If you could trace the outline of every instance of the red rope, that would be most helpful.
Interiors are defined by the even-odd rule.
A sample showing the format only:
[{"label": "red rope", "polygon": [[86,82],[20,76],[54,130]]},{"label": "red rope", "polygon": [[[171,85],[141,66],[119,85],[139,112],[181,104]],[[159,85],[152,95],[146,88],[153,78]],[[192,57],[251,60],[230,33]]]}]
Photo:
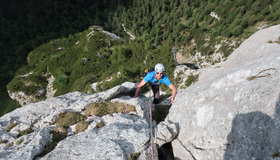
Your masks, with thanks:
[{"label": "red rope", "polygon": [[[152,121],[152,116],[151,101],[149,97],[150,114],[150,123],[151,133],[150,131],[151,135],[151,142],[152,156],[152,160],[154,160],[154,150],[153,137],[153,133],[152,128],[153,130]],[[149,85],[150,91],[149,93],[150,95],[151,98],[151,88]]]}]

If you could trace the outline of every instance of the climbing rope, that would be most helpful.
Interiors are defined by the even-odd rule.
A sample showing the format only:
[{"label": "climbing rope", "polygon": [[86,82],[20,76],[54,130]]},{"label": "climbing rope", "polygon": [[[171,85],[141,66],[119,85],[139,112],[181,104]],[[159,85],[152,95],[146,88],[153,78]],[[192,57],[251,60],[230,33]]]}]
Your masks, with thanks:
[{"label": "climbing rope", "polygon": [[151,135],[151,142],[152,156],[152,160],[154,160],[154,144],[153,141],[154,143],[153,136],[153,132],[152,128],[153,130],[152,121],[152,115],[151,100],[151,94],[152,90],[151,92],[151,86],[149,85],[150,90],[149,95],[149,99],[150,113],[150,123],[151,133],[150,131]]}]

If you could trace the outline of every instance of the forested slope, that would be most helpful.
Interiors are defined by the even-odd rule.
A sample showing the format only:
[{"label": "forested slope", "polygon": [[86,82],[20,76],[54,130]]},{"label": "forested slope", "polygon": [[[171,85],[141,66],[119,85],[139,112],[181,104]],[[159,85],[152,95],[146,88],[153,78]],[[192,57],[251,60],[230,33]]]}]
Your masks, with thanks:
[{"label": "forested slope", "polygon": [[[65,37],[68,37],[68,35],[83,31],[91,25],[95,24],[103,26],[108,30],[112,30],[124,39],[129,39],[128,35],[122,30],[118,28],[116,24],[108,22],[108,15],[112,16],[118,5],[117,0],[99,0],[93,1],[85,0],[87,1],[69,0],[64,1],[52,0],[53,1],[47,0],[31,1],[23,0],[21,1],[13,0],[1,2],[0,9],[0,48],[1,52],[0,65],[0,78],[1,82],[0,87],[0,100],[1,104],[0,115],[1,115],[10,111],[17,106],[16,102],[12,101],[7,94],[6,86],[10,80],[11,81],[14,76],[16,71],[22,66],[28,65],[26,60],[28,53],[36,48],[40,45],[48,42],[53,39]],[[120,6],[126,5],[126,2],[119,2]]]},{"label": "forested slope", "polygon": [[[70,0],[64,1],[50,0],[28,1],[25,0],[21,1],[12,0],[10,1],[3,1],[0,7],[0,15],[1,19],[0,24],[1,27],[0,32],[0,48],[2,52],[1,65],[1,77],[13,76],[13,74],[21,65],[26,64],[26,58],[28,53],[36,48],[40,45],[54,39],[61,37],[68,37],[68,35],[83,31],[93,24],[105,26],[109,29],[114,29],[114,26],[110,26],[108,23],[108,16],[116,10],[117,4],[116,6],[117,1],[103,1],[99,0],[95,1],[86,1]],[[116,31],[121,36],[126,39],[125,33]]]},{"label": "forested slope", "polygon": [[[204,1],[206,0],[164,0],[160,1],[154,0],[138,0],[132,2],[132,5],[118,15],[128,29],[137,36],[144,40],[152,39],[155,44],[168,44],[177,48],[187,45],[191,46],[191,39],[194,38],[197,45],[192,47],[189,51],[185,51],[194,55],[195,51],[202,52],[202,55],[210,54],[214,52],[214,44],[221,39],[228,38],[238,38],[247,37],[257,30],[251,27],[261,22],[266,22],[270,24],[278,24],[280,19],[280,2],[276,0],[254,0],[244,1],[214,0]],[[221,50],[225,55],[226,58],[232,51],[232,49],[229,45],[227,49]],[[206,35],[210,37],[210,41],[208,46],[204,46]],[[217,17],[210,16],[211,12],[215,13]]]},{"label": "forested slope", "polygon": [[[40,46],[28,54],[28,65],[20,68],[17,72],[13,80],[8,84],[7,88],[10,93],[13,93],[21,91],[27,96],[32,96],[36,98],[33,102],[47,98],[46,95],[38,97],[36,97],[36,93],[40,90],[47,90],[47,85],[51,83],[56,91],[54,96],[62,95],[71,92],[78,91],[84,93],[90,93],[104,91],[122,83],[128,81],[137,81],[140,77],[140,73],[145,71],[145,69],[154,66],[159,62],[165,64],[166,72],[172,80],[173,76],[174,58],[170,47],[166,46],[159,48],[154,47],[152,43],[147,42],[135,41],[128,43],[115,36],[110,35],[97,26],[91,27],[83,32],[68,36],[68,38],[56,39]],[[95,82],[102,82],[98,86],[95,92],[90,85]],[[55,78],[54,82],[50,82],[46,81],[51,75]],[[111,81],[103,81],[110,79]]]},{"label": "forested slope", "polygon": [[[20,1],[13,0],[2,2],[0,8],[1,25],[0,32],[0,48],[1,52],[0,67],[0,77],[2,81],[1,88],[1,104],[6,104],[0,108],[6,107],[7,94],[4,88],[8,82],[12,78],[19,67],[27,65],[26,58],[29,53],[40,45],[56,38],[68,38],[69,33],[73,35],[86,29],[91,25],[100,25],[106,30],[110,31],[121,37],[128,43],[129,37],[123,30],[121,23],[124,24],[128,31],[137,37],[136,41],[154,43],[160,46],[167,45],[181,51],[185,56],[192,56],[199,53],[203,56],[210,56],[218,52],[223,54],[225,58],[235,49],[241,44],[241,42],[257,30],[256,27],[261,25],[265,27],[279,23],[280,19],[280,2],[276,0],[258,0],[240,1],[218,0],[207,1],[201,0],[189,0],[185,1],[181,0],[145,0],[129,1],[111,0],[81,1],[76,0],[58,1],[43,0],[35,1]],[[218,43],[221,47],[215,48]],[[211,11],[216,17],[210,15]]]}]

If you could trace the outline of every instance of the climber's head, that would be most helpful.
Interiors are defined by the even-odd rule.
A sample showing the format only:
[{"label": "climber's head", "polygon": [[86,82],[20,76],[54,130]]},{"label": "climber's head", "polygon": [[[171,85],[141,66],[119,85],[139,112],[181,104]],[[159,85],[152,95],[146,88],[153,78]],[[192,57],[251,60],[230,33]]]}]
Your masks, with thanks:
[{"label": "climber's head", "polygon": [[159,63],[157,64],[156,64],[155,68],[155,72],[164,72],[165,70],[164,66],[162,65],[164,64]]},{"label": "climber's head", "polygon": [[165,70],[163,64],[160,63],[156,64],[155,68],[156,78],[156,79],[160,79],[162,77]]}]

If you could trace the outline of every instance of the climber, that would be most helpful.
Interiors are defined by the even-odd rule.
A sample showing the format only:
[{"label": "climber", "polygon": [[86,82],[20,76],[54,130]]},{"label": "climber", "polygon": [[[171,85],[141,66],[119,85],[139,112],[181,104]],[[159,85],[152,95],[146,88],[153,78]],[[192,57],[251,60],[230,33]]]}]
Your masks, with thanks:
[{"label": "climber", "polygon": [[176,87],[172,84],[167,76],[164,72],[165,70],[163,64],[159,63],[157,64],[156,65],[154,71],[150,71],[143,79],[141,79],[136,83],[131,91],[131,94],[134,94],[134,98],[137,98],[139,94],[142,87],[147,83],[151,86],[154,95],[154,99],[153,103],[155,104],[159,103],[159,94],[160,96],[159,89],[159,85],[163,83],[165,83],[172,91],[171,104],[173,104],[177,91]]}]

